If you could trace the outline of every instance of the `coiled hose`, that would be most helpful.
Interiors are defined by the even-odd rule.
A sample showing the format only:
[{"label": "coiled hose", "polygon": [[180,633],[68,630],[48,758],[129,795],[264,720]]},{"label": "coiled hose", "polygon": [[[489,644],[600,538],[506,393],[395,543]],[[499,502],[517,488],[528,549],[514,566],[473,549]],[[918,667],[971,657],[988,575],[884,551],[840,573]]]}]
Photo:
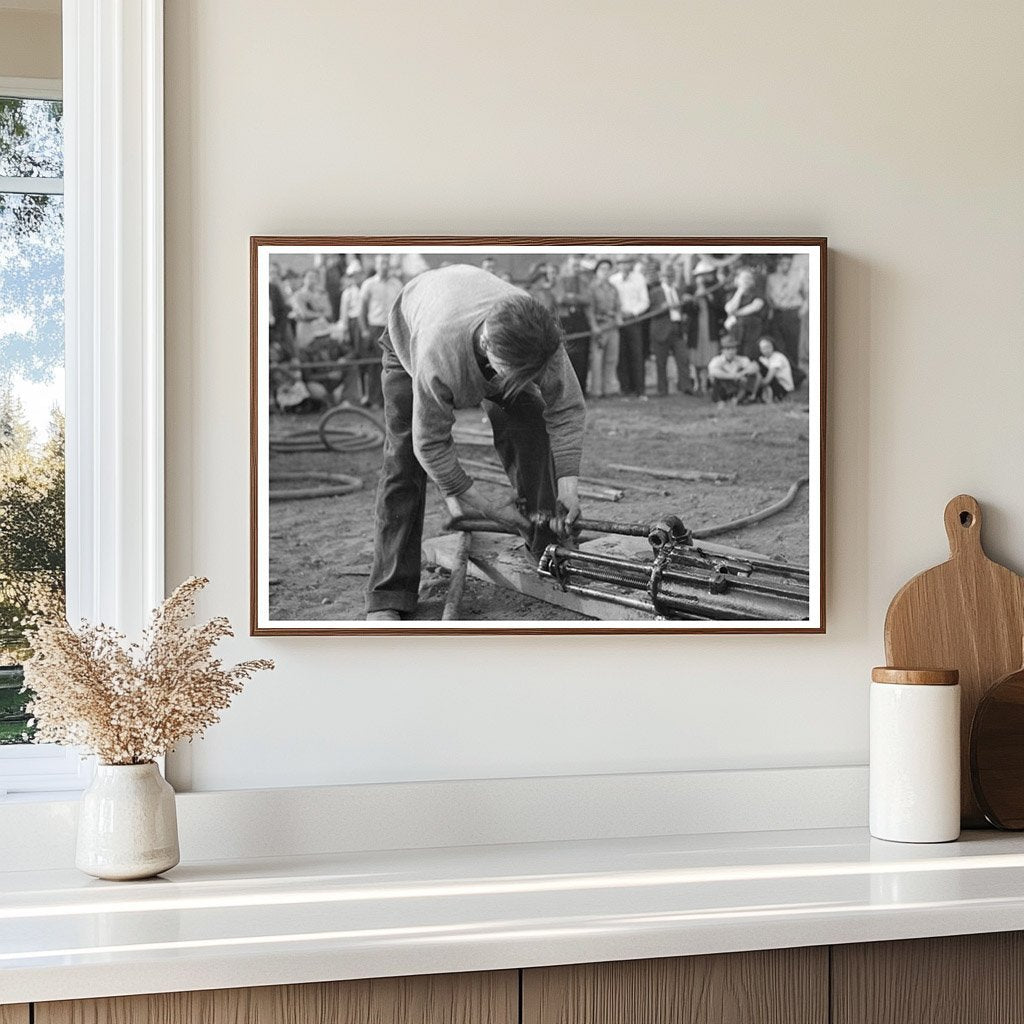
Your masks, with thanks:
[{"label": "coiled hose", "polygon": [[[383,445],[385,434],[383,426],[371,413],[358,407],[342,406],[325,411],[316,427],[270,437],[270,450],[282,453],[327,450],[339,452],[354,452],[374,449]],[[345,420],[351,421],[346,425],[342,425]]]},{"label": "coiled hose", "polygon": [[[361,408],[344,406],[328,410],[321,418],[316,427],[299,430],[270,438],[270,450],[281,453],[327,451],[350,453],[375,449],[384,445],[385,430],[374,416]],[[363,488],[363,479],[346,474],[311,471],[275,472],[270,476],[270,501],[296,500],[347,495]],[[283,482],[317,483],[319,486],[282,488],[273,486]]]}]

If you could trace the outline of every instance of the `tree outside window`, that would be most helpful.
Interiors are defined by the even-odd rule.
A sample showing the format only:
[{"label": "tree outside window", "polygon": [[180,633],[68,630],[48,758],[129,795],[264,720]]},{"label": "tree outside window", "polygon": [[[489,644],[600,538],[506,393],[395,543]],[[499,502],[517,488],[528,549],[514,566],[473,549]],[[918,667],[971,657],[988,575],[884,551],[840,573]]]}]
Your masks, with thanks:
[{"label": "tree outside window", "polygon": [[58,101],[0,96],[0,745],[31,741],[31,726],[24,709],[20,664],[31,652],[31,630],[27,622],[34,610],[63,601],[65,574],[63,369],[64,234],[62,104]]}]

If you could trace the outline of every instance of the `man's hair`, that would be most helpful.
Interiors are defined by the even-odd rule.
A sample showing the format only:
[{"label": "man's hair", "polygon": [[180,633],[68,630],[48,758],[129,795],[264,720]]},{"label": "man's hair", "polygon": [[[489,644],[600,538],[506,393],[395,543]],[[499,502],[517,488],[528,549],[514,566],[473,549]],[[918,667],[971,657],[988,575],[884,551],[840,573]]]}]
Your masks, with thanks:
[{"label": "man's hair", "polygon": [[552,314],[532,296],[517,294],[498,302],[492,309],[486,320],[488,346],[499,360],[508,365],[509,369],[501,374],[498,381],[506,398],[513,398],[538,377],[550,358],[555,354],[562,342],[562,333]]},{"label": "man's hair", "polygon": [[603,264],[611,268],[613,267],[612,261],[607,258],[600,258],[595,265],[595,270],[599,269]]}]

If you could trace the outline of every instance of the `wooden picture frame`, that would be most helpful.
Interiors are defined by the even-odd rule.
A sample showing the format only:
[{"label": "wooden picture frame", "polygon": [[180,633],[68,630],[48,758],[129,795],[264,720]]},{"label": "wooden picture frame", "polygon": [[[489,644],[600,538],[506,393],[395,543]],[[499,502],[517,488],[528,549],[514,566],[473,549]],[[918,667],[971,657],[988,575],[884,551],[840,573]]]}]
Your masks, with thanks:
[{"label": "wooden picture frame", "polygon": [[[643,237],[589,236],[585,237],[405,236],[274,236],[253,236],[250,240],[250,631],[253,636],[431,635],[644,634],[823,634],[826,629],[826,522],[825,518],[827,362],[827,240],[822,237]],[[439,257],[452,257],[441,262],[478,264],[488,251],[496,257],[508,257],[508,267],[520,266],[519,257],[560,259],[576,252],[587,258],[607,254],[610,258],[649,257],[649,261],[673,259],[677,266],[697,268],[699,256],[717,254],[724,266],[752,264],[760,277],[759,294],[764,294],[764,268],[783,255],[791,255],[790,263],[807,258],[804,328],[807,353],[807,386],[784,412],[798,424],[806,411],[806,483],[807,561],[803,578],[782,570],[782,594],[795,577],[806,598],[807,617],[778,619],[686,619],[662,618],[582,621],[575,618],[510,620],[464,619],[442,622],[435,619],[370,622],[350,611],[346,619],[309,619],[311,604],[300,618],[273,611],[269,592],[282,579],[271,575],[270,489],[271,367],[269,276],[272,256],[281,266],[285,257],[295,257],[294,267],[311,266],[330,257],[418,257],[437,270]],[[309,578],[287,579],[288,586],[312,602],[321,581],[337,580],[338,566],[328,562]],[[345,496],[327,502],[323,497],[303,504],[309,524],[323,521],[326,509],[340,509]],[[296,353],[293,362],[276,351],[275,373],[285,366],[301,386],[310,372]],[[761,414],[761,409],[732,409],[733,396],[722,411],[707,414],[728,424],[727,415]],[[304,567],[321,561],[311,541],[292,564]],[[654,581],[637,599],[665,612]],[[658,477],[630,475],[632,484],[651,495]],[[293,516],[275,538],[295,540],[297,519]],[[707,557],[717,565],[731,557],[706,541],[702,549],[714,548]],[[366,504],[366,491],[373,492],[376,482],[365,470],[366,483],[360,502]],[[753,557],[739,537],[737,560]],[[751,375],[757,397],[765,397],[760,380]],[[574,578],[567,571],[560,583],[571,591]],[[668,494],[664,500],[688,522],[685,508],[676,509]],[[676,361],[676,388],[682,388],[682,369]],[[731,588],[733,567],[721,568]],[[756,445],[759,433],[756,423],[749,434]],[[366,565],[356,567],[361,575],[360,586],[366,579]],[[352,357],[342,356],[337,365],[348,367]],[[561,588],[558,580],[544,579],[554,588]],[[751,563],[734,570],[742,576]],[[747,513],[747,505],[737,505],[737,512]],[[594,510],[584,501],[584,515]],[[294,418],[309,427],[311,419]],[[612,585],[599,582],[597,592]],[[365,555],[369,543],[363,543],[359,550]],[[332,598],[319,598],[325,608]],[[802,498],[793,503],[803,511]],[[274,412],[276,423],[285,414]],[[340,532],[330,534],[332,544]],[[800,491],[799,482],[789,489]]]}]

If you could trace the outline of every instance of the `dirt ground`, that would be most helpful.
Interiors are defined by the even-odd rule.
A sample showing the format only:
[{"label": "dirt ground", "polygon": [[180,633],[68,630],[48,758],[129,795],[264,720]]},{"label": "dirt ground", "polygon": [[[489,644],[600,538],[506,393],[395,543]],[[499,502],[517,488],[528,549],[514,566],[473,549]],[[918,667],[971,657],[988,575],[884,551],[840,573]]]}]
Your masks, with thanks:
[{"label": "dirt ground", "polygon": [[[673,512],[693,529],[729,521],[754,511],[782,497],[794,480],[808,473],[808,415],[805,389],[785,404],[716,408],[704,397],[677,395],[645,401],[617,398],[589,402],[582,474],[664,489],[663,495],[629,490],[619,502],[583,499],[583,514],[608,519],[645,522]],[[361,620],[373,544],[372,523],[380,450],[358,453],[308,452],[271,455],[270,471],[342,473],[361,477],[364,489],[347,496],[270,502],[270,607],[273,620]],[[804,487],[793,505],[775,517],[715,539],[806,567],[809,559],[808,489]],[[463,620],[562,620],[577,617],[555,606],[470,577],[461,608]],[[610,469],[609,462],[738,474],[735,483],[695,483],[657,480]],[[424,566],[419,619],[439,619],[448,585],[446,570]],[[439,535],[447,513],[437,490],[430,488],[424,537]],[[273,433],[316,426],[317,415],[275,417]],[[459,415],[459,428],[487,429],[482,411],[466,410]],[[494,449],[460,445],[463,457],[495,461]]]}]

